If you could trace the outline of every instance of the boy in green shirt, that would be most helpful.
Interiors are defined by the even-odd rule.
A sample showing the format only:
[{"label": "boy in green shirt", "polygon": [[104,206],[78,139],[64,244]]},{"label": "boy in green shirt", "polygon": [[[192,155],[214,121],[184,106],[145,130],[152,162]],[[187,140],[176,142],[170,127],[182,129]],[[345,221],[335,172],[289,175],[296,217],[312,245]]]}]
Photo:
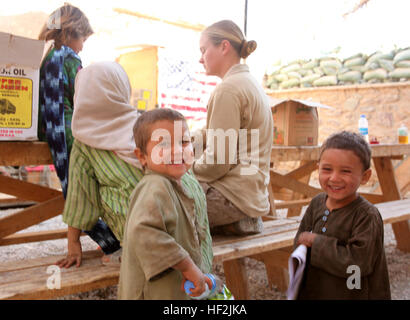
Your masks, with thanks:
[{"label": "boy in green shirt", "polygon": [[[193,161],[193,152],[188,127],[184,117],[179,113],[171,109],[157,109],[141,114],[134,127],[134,136],[136,144],[135,154],[144,168],[145,174],[131,195],[128,215],[124,231],[123,247],[118,294],[118,299],[186,299],[190,298],[183,292],[183,285],[186,280],[192,281],[196,287],[191,291],[193,296],[199,296],[205,289],[205,282],[210,288],[212,284],[204,274],[211,272],[213,255],[206,208],[206,199],[200,185],[189,171]],[[185,183],[187,176],[192,184],[196,183],[197,188],[187,189]]]}]

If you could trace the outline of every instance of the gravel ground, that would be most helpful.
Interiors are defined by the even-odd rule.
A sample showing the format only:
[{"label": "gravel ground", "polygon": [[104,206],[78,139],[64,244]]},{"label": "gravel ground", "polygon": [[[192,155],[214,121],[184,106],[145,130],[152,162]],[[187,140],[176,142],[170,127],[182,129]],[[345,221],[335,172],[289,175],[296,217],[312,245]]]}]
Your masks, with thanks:
[{"label": "gravel ground", "polygon": [[[410,253],[403,253],[395,248],[396,243],[391,225],[385,225],[385,247],[391,286],[392,299],[397,300],[410,300]],[[53,255],[60,255],[66,252],[66,240],[54,240],[27,244],[0,247],[0,261],[4,262],[9,261],[27,259]],[[280,292],[275,288],[270,288],[268,284],[265,268],[263,263],[250,259],[246,258],[246,265],[249,276],[250,292],[251,299],[256,300],[282,300],[286,299],[286,295]],[[79,294],[71,295],[59,298],[60,299],[85,300],[90,299],[96,300],[116,299],[117,286],[112,286],[104,289],[101,289]],[[63,228],[67,226],[62,222],[61,216],[43,222],[38,225],[30,227],[24,231],[36,231]],[[91,250],[96,248],[96,244],[88,237],[81,237],[83,250]],[[216,264],[213,271],[223,279],[223,268],[221,264]],[[0,212],[1,218],[17,210],[4,210]]]}]

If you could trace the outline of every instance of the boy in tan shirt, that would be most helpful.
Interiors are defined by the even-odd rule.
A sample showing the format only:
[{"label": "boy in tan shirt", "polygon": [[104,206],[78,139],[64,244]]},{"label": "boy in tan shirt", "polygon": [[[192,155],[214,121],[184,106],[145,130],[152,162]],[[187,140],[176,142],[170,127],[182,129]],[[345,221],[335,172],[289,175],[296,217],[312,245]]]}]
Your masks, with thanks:
[{"label": "boy in tan shirt", "polygon": [[[184,118],[181,114],[171,109],[157,109],[143,113],[134,125],[134,136],[136,144],[135,154],[145,169],[145,175],[138,184],[130,198],[130,208],[125,227],[118,294],[118,299],[188,299],[182,288],[186,280],[193,281],[195,288],[191,291],[193,296],[199,296],[205,289],[205,282],[210,288],[213,283],[203,274],[211,272],[213,255],[206,208],[206,199],[201,187],[193,175],[188,171],[192,163],[193,153],[188,128]],[[176,124],[180,124],[180,133]]]}]

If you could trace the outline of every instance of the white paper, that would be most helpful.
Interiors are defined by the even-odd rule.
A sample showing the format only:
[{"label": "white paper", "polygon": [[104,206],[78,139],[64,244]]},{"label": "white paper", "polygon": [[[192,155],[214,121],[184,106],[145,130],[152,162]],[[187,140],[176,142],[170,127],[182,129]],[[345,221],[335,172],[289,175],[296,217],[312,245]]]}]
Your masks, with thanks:
[{"label": "white paper", "polygon": [[306,262],[307,247],[303,244],[298,246],[294,252],[290,256],[288,264],[289,268],[289,284],[287,292],[287,300],[294,300],[297,298],[300,286],[302,280]]}]

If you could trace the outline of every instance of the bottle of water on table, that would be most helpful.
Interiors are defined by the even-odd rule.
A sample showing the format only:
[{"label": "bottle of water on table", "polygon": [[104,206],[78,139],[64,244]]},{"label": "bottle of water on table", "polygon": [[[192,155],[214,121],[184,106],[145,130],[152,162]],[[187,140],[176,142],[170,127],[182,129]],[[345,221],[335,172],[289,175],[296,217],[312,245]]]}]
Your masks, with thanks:
[{"label": "bottle of water on table", "polygon": [[368,128],[368,122],[365,115],[361,115],[359,119],[358,125],[359,129],[359,133],[363,136],[365,140],[369,143]]}]

